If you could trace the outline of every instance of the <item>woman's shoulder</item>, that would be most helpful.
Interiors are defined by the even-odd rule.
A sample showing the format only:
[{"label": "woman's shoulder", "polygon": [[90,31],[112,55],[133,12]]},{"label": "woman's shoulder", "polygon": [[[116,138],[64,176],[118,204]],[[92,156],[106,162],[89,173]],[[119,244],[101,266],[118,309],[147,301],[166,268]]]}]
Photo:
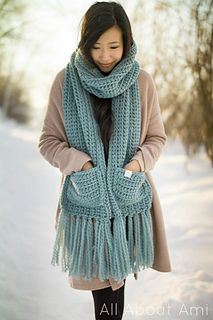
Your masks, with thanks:
[{"label": "woman's shoulder", "polygon": [[138,78],[139,83],[141,90],[145,91],[148,90],[150,91],[154,90],[155,92],[156,88],[155,83],[153,77],[150,73],[145,70],[141,68],[140,69],[140,70]]},{"label": "woman's shoulder", "polygon": [[152,76],[151,73],[150,73],[144,69],[142,68],[140,68],[139,79],[144,82],[149,83],[153,83],[154,81]]},{"label": "woman's shoulder", "polygon": [[65,72],[65,68],[61,69],[57,72],[55,74],[53,78],[52,85],[51,84],[50,94],[53,95],[60,95],[58,94],[62,95],[63,87],[64,76]]},{"label": "woman's shoulder", "polygon": [[65,68],[60,69],[55,75],[54,81],[61,83],[63,83],[64,79],[65,69],[67,68],[63,67]]}]

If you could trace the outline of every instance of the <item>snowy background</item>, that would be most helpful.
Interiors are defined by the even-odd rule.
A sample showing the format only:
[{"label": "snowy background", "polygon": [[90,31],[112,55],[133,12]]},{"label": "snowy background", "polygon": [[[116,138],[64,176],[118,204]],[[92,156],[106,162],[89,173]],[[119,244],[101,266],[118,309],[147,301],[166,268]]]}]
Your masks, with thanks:
[{"label": "snowy background", "polygon": [[[0,117],[0,148],[1,152],[0,163],[0,232],[1,236],[0,247],[0,319],[5,320],[63,320],[74,319],[79,320],[94,319],[94,314],[92,295],[90,291],[83,291],[74,289],[69,286],[67,275],[61,271],[60,267],[54,267],[50,264],[52,248],[55,234],[55,214],[60,184],[60,172],[48,164],[41,156],[37,146],[40,132],[40,128],[34,128],[16,124],[12,121],[6,120]],[[212,248],[212,199],[213,177],[211,165],[202,151],[190,160],[185,156],[183,147],[179,142],[168,140],[161,157],[152,173],[161,199],[173,271],[169,273],[161,273],[151,269],[141,272],[137,281],[130,275],[127,279],[125,293],[125,299],[124,320],[137,319],[213,319],[212,303],[213,299]]]}]

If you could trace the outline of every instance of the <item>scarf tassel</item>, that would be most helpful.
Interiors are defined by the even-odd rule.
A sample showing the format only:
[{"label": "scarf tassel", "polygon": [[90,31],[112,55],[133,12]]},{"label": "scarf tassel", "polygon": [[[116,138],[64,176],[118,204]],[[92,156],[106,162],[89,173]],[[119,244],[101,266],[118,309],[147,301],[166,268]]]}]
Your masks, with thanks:
[{"label": "scarf tassel", "polygon": [[[61,250],[61,261],[62,271],[69,272],[69,276],[74,276],[77,280],[81,277],[89,281],[94,277],[98,277],[102,281],[111,278],[119,282],[125,278],[129,273],[138,272],[143,268],[152,266],[154,258],[151,215],[139,213],[124,218],[120,216],[114,218],[113,225],[113,234],[112,236],[110,222],[107,220],[102,220],[86,217],[68,215],[62,210],[59,219],[52,257],[51,264],[54,266],[60,264],[60,252]],[[125,221],[127,224],[127,229],[125,229]]]},{"label": "scarf tassel", "polygon": [[[143,269],[151,267],[153,263],[154,259],[153,235],[152,222],[151,215],[148,209],[146,213],[144,213],[140,212],[139,214],[135,214],[133,217],[134,229],[134,257],[133,261],[131,258],[131,265],[134,273],[135,272],[141,271],[141,267]],[[131,251],[132,253],[132,248]]]},{"label": "scarf tassel", "polygon": [[120,281],[125,278],[127,274],[131,273],[131,269],[129,256],[129,252],[127,243],[125,226],[123,217],[122,216],[118,216],[114,218],[113,225],[113,234],[114,238],[113,245],[114,256],[115,262],[115,266],[113,272],[113,277],[116,281]]}]

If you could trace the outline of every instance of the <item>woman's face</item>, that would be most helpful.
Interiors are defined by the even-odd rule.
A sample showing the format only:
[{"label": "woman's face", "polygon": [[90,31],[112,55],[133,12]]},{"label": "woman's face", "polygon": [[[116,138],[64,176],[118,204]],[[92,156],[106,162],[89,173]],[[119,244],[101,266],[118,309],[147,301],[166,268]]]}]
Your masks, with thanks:
[{"label": "woman's face", "polygon": [[91,56],[93,61],[101,71],[106,72],[110,72],[115,66],[122,58],[123,52],[123,42],[121,29],[120,29],[117,25],[112,27],[103,33],[96,42],[91,49]]}]

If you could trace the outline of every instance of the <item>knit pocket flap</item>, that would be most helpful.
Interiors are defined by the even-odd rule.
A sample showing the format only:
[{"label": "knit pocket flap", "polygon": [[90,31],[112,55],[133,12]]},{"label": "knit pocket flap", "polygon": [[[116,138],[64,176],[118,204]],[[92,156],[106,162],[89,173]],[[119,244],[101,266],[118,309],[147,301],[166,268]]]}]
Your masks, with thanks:
[{"label": "knit pocket flap", "polygon": [[103,204],[104,195],[103,192],[102,179],[100,170],[97,166],[88,170],[76,172],[70,175],[69,183],[67,191],[67,196],[70,201],[78,205],[88,207],[95,207]]},{"label": "knit pocket flap", "polygon": [[116,198],[118,202],[122,205],[128,205],[133,204],[142,200],[149,192],[150,195],[150,188],[151,188],[144,173],[140,172],[134,172],[130,173],[123,168],[117,167],[114,174],[113,185],[113,190]]}]

